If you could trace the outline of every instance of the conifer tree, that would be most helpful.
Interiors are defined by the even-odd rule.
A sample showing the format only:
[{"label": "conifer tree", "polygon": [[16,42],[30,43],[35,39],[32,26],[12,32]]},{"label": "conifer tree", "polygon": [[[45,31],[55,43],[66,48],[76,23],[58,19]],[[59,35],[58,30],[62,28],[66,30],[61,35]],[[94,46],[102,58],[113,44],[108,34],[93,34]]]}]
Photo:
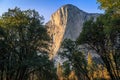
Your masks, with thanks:
[{"label": "conifer tree", "polygon": [[88,58],[87,63],[88,74],[91,79],[92,80],[93,78],[94,67],[95,68],[93,65],[92,55],[88,52],[87,60]]},{"label": "conifer tree", "polygon": [[78,80],[77,76],[76,76],[74,71],[71,71],[71,72],[68,79],[71,80]]},{"label": "conifer tree", "polygon": [[60,63],[58,63],[57,66],[57,75],[59,80],[63,80],[64,79],[63,75],[63,71],[62,67]]}]

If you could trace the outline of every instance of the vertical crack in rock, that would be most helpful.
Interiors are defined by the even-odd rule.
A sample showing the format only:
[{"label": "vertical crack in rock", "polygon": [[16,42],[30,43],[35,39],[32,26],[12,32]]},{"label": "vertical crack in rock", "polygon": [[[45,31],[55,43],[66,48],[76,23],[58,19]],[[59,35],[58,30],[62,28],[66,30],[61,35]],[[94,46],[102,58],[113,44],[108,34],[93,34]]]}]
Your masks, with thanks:
[{"label": "vertical crack in rock", "polygon": [[65,5],[60,8],[54,13],[53,13],[49,22],[47,24],[46,22],[48,33],[50,36],[52,40],[51,40],[49,48],[50,50],[50,58],[53,58],[59,50],[62,41],[67,38],[68,39],[75,40],[77,39],[79,35],[82,30],[83,24],[86,20],[89,20],[92,16],[95,20],[100,14],[94,13],[88,13],[81,10],[75,6],[70,4],[66,4],[68,5]]}]

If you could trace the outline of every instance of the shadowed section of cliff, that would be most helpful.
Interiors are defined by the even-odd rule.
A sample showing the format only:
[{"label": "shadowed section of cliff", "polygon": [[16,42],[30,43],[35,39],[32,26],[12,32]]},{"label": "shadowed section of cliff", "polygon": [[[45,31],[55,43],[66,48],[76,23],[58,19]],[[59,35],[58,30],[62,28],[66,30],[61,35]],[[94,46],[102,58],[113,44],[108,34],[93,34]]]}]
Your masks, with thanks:
[{"label": "shadowed section of cliff", "polygon": [[94,19],[94,20],[101,14],[95,13],[88,13],[81,10],[75,6],[71,4],[66,4],[68,5],[65,5],[60,8],[54,13],[53,13],[49,22],[47,24],[46,22],[48,32],[51,38],[50,47],[49,45],[50,51],[50,56],[51,58],[55,56],[59,49],[61,45],[61,43],[64,39],[68,38],[66,39],[76,40],[78,37],[82,29],[83,25],[83,23],[87,20],[89,20],[92,16]]}]

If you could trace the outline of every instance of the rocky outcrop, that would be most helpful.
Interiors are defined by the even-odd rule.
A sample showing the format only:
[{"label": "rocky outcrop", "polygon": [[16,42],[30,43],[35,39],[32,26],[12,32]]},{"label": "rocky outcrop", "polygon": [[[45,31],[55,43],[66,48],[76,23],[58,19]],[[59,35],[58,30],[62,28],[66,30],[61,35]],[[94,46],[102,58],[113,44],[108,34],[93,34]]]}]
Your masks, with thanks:
[{"label": "rocky outcrop", "polygon": [[50,50],[50,57],[54,57],[59,49],[61,45],[61,43],[64,39],[68,38],[69,39],[76,40],[78,37],[82,29],[83,25],[83,23],[87,20],[89,20],[92,16],[95,20],[100,14],[92,13],[88,13],[81,10],[75,6],[71,5],[72,4],[68,4],[66,5],[65,5],[60,8],[54,13],[52,15],[50,21],[45,25],[49,26],[47,28],[48,32],[52,39],[51,41]]}]

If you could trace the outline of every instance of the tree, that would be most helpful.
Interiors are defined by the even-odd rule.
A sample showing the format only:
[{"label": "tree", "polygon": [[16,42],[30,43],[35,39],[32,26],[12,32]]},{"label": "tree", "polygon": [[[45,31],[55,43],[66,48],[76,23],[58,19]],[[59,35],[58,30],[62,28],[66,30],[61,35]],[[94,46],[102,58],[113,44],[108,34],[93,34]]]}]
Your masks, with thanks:
[{"label": "tree", "polygon": [[[31,74],[33,74],[37,73],[36,75],[39,73],[39,80],[47,80],[45,79],[53,80],[50,78],[53,78],[53,63],[50,61],[49,61],[47,53],[47,42],[49,41],[49,37],[45,28],[43,24],[43,17],[38,14],[39,13],[34,10],[27,10],[23,11],[18,8],[14,8],[16,9],[9,9],[7,13],[6,11],[0,18],[0,79],[2,80],[6,79],[7,80],[27,80]],[[41,76],[43,79],[40,78]]]},{"label": "tree", "polygon": [[[100,3],[101,10],[102,9],[106,10],[105,11],[105,15],[107,15],[107,18],[105,20],[106,23],[105,28],[106,31],[108,36],[110,37],[112,42],[115,43],[116,46],[114,47],[116,47],[115,54],[113,55],[114,56],[114,59],[115,62],[119,63],[120,59],[120,54],[119,56],[120,49],[119,51],[120,45],[120,8],[119,4],[120,6],[120,1],[118,0],[106,0],[108,1],[104,0],[97,0],[98,2],[99,3]],[[117,64],[118,68],[120,65],[120,64]],[[115,57],[114,55],[115,55],[116,55],[116,59]]]},{"label": "tree", "polygon": [[[87,67],[89,76],[91,79],[92,80],[93,78],[93,74],[95,70],[94,71],[95,67],[93,64],[93,62],[92,57],[90,53],[89,52],[87,58],[88,56],[87,60],[88,58],[87,63]],[[94,67],[94,68],[93,69],[93,67]]]},{"label": "tree", "polygon": [[65,63],[64,61],[62,67],[63,65],[63,74],[65,78],[69,78],[68,77],[71,71],[71,66],[69,61],[65,61]]},{"label": "tree", "polygon": [[103,68],[104,72],[103,70],[104,78],[106,79],[110,79],[109,74],[106,68],[104,66],[104,70]]},{"label": "tree", "polygon": [[[117,40],[119,36],[120,32],[119,34],[120,27],[119,29],[119,20],[114,18],[114,20],[110,14],[104,14],[106,15],[101,15],[101,16],[97,18],[96,22],[92,19],[88,21],[87,20],[84,24],[84,26],[81,33],[80,34],[79,38],[77,40],[78,44],[86,44],[99,55],[103,61],[109,73],[112,80],[118,80],[120,78],[119,75],[120,74],[119,71],[119,61],[120,57],[118,49],[120,45],[119,46],[119,41]],[[113,64],[113,62],[110,57],[110,54],[111,52],[114,57],[114,62],[116,66],[116,68],[114,68],[112,62]],[[116,72],[112,70],[117,70],[117,73],[114,73]]]},{"label": "tree", "polygon": [[58,63],[57,67],[57,71],[58,79],[60,80],[64,80],[63,73],[63,69],[60,63]]},{"label": "tree", "polygon": [[88,63],[88,66],[92,67],[93,63],[91,54],[89,52],[88,55],[88,59],[87,57],[88,61],[87,59]]},{"label": "tree", "polygon": [[97,0],[100,4],[100,8],[106,10],[106,12],[113,12],[114,14],[118,13],[116,14],[120,13],[120,5],[119,7],[120,3],[120,0]]},{"label": "tree", "polygon": [[73,72],[72,70],[69,76],[69,80],[78,80],[76,75],[75,74],[74,70]]},{"label": "tree", "polygon": [[62,45],[63,52],[61,53],[59,53],[63,59],[64,58],[68,59],[68,61],[69,61],[72,68],[72,70],[74,70],[76,75],[78,78],[78,80],[84,79],[89,80],[90,80],[89,76],[88,75],[87,66],[87,62],[86,62],[84,54],[81,52],[76,42],[69,39],[65,39]]}]

